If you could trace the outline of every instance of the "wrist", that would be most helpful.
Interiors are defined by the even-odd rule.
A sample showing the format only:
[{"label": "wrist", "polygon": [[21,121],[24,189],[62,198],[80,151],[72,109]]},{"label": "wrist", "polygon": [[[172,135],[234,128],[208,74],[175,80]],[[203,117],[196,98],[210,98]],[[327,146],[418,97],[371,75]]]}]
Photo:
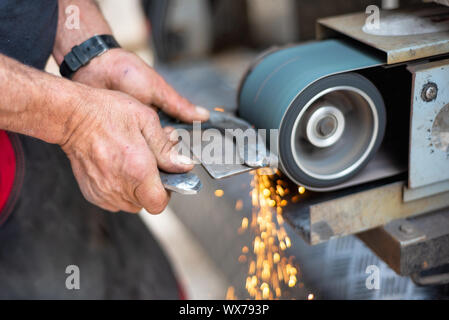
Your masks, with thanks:
[{"label": "wrist", "polygon": [[67,79],[72,79],[74,74],[79,70],[87,65],[96,58],[102,55],[111,49],[120,48],[119,44],[111,34],[102,34],[91,37],[80,44],[73,47],[65,56],[60,65],[60,74]]},{"label": "wrist", "polygon": [[82,67],[77,71],[73,74],[72,80],[82,83],[101,88],[113,88],[114,70],[116,69],[117,57],[121,55],[125,50],[121,48],[114,48],[107,51],[91,60],[88,64]]}]

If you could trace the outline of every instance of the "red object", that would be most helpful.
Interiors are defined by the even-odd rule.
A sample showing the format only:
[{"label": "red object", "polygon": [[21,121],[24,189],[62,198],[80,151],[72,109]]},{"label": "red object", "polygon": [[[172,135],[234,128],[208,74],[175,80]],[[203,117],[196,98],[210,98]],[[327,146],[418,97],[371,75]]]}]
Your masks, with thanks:
[{"label": "red object", "polygon": [[6,205],[11,194],[13,189],[16,173],[16,156],[13,145],[6,132],[0,130],[0,224],[6,219],[5,215]]},{"label": "red object", "polygon": [[179,300],[188,300],[184,288],[178,280],[177,284],[178,290],[178,294]]}]

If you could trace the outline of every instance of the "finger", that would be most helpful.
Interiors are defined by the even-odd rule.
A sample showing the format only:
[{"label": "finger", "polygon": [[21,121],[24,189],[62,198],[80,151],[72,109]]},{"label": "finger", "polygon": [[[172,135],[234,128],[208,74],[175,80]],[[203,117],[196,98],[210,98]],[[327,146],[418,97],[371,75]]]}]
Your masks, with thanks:
[{"label": "finger", "polygon": [[[180,155],[174,147],[176,144],[166,133],[161,127],[156,115],[148,115],[147,121],[143,124],[142,133],[149,146],[157,160],[158,167],[164,171],[175,173],[181,173],[189,171],[193,168],[193,161],[186,155]],[[172,130],[170,136],[174,136],[174,130]]]},{"label": "finger", "polygon": [[153,97],[153,103],[163,111],[169,115],[182,121],[190,123],[194,121],[207,121],[210,115],[209,111],[203,107],[194,105],[185,98],[178,94],[170,85],[166,83],[164,79],[158,75],[155,75],[158,77],[157,82],[158,84]]},{"label": "finger", "polygon": [[164,127],[163,129],[168,139],[171,144],[172,148],[173,148],[181,142],[179,133],[178,132],[175,128],[168,126],[169,127]]},{"label": "finger", "polygon": [[107,211],[112,212],[116,212],[120,211],[118,207],[113,205],[104,199],[100,197],[90,183],[82,183],[85,179],[81,169],[79,163],[75,161],[75,162],[71,161],[73,173],[79,184],[81,192],[84,198],[90,203]]},{"label": "finger", "polygon": [[166,207],[168,203],[169,199],[169,194],[164,188],[160,179],[159,172],[154,165],[154,169],[149,173],[141,184],[135,189],[134,194],[136,199],[149,213],[154,214],[158,214],[162,212]]}]

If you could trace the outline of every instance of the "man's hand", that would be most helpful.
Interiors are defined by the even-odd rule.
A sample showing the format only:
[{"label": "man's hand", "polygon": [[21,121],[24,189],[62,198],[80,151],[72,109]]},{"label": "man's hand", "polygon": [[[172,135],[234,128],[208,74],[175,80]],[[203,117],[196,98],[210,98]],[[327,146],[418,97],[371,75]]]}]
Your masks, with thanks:
[{"label": "man's hand", "polygon": [[96,89],[33,69],[0,54],[0,117],[0,129],[28,135],[61,146],[70,159],[74,173],[84,196],[91,202],[105,209],[113,211],[122,210],[136,213],[143,207],[152,213],[159,213],[165,208],[169,195],[161,183],[158,167],[164,171],[179,173],[189,171],[193,166],[188,158],[179,156],[174,145],[177,141],[169,140],[170,130],[162,129],[156,112],[132,97],[123,93],[102,89]]},{"label": "man's hand", "polygon": [[201,107],[192,105],[189,101],[181,96],[169,85],[164,80],[158,73],[135,54],[122,49],[113,49],[94,59],[86,66],[77,71],[74,76],[73,80],[98,88],[103,88],[120,91],[129,94],[144,104],[161,109],[162,110],[173,117],[185,122],[200,121],[205,121],[209,119],[209,114],[208,110]]},{"label": "man's hand", "polygon": [[173,147],[174,143],[168,139],[169,132],[161,128],[156,112],[128,95],[107,90],[87,89],[91,92],[86,92],[85,101],[75,110],[70,127],[75,128],[61,145],[70,159],[74,173],[83,194],[87,200],[109,211],[116,211],[139,212],[142,207],[154,214],[160,213],[167,205],[169,197],[160,180],[158,167],[165,171],[181,173],[191,170],[193,166],[188,158],[178,155]]},{"label": "man's hand", "polygon": [[[161,212],[168,202],[168,195],[161,183],[158,168],[170,172],[184,172],[192,169],[193,165],[179,164],[189,159],[181,158],[174,162],[173,144],[168,139],[169,132],[163,130],[154,109],[158,108],[170,115],[186,122],[191,122],[195,120],[204,121],[209,118],[209,113],[206,109],[195,106],[182,97],[172,88],[148,65],[135,55],[122,49],[112,49],[95,58],[75,73],[72,84],[83,88],[80,102],[76,102],[79,107],[71,114],[68,105],[63,103],[69,114],[60,115],[61,111],[51,111],[56,113],[55,122],[63,121],[63,126],[55,125],[56,129],[63,132],[57,136],[65,136],[68,130],[69,137],[60,143],[70,159],[76,177],[84,195],[88,200],[106,209],[114,211],[120,210],[136,212],[142,207],[153,213]],[[73,46],[78,45],[96,34],[113,34],[94,0],[59,0],[59,19],[53,55],[59,65]],[[73,30],[66,28],[66,8],[73,5],[80,9],[80,19],[79,28]],[[37,136],[41,136],[52,142],[56,140],[51,136],[45,137],[46,130],[39,130]],[[62,88],[58,93],[69,86],[66,81],[61,80]]]}]

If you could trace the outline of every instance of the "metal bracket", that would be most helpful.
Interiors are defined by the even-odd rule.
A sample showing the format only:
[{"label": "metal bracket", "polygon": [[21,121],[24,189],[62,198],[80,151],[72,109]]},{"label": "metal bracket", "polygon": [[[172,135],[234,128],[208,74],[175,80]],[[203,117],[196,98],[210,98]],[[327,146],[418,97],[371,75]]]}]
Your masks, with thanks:
[{"label": "metal bracket", "polygon": [[308,243],[313,245],[328,241],[334,238],[355,234],[379,227],[398,219],[402,219],[449,207],[449,192],[443,193],[406,203],[402,199],[403,187],[406,182],[400,181],[386,184],[381,181],[358,186],[324,194],[309,192],[303,196],[301,201],[284,208],[284,217],[303,237]]},{"label": "metal bracket", "polygon": [[421,63],[408,66],[408,70],[412,73],[413,77],[411,112],[410,137],[409,174],[408,188],[404,189],[404,198],[405,202],[429,196],[449,190],[449,91],[447,87],[447,80],[449,76],[449,59],[427,63]]},{"label": "metal bracket", "polygon": [[[399,274],[407,276],[415,274],[416,281],[419,281],[418,274],[424,271],[428,271],[449,263],[449,248],[447,244],[449,239],[449,211],[447,208],[442,210],[412,218],[395,220],[384,226],[368,231],[362,233],[358,235],[372,250],[394,270]],[[422,279],[423,284],[435,281],[445,281],[442,277],[435,278]]]}]

